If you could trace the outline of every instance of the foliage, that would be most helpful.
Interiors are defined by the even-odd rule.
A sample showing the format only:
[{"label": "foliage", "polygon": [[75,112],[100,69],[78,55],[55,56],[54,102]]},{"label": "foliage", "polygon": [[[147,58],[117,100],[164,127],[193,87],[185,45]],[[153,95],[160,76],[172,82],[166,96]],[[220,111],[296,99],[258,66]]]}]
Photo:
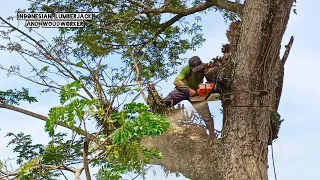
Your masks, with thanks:
[{"label": "foliage", "polygon": [[39,179],[52,180],[57,179],[62,174],[55,171],[48,170],[40,166],[49,165],[74,164],[79,162],[82,155],[81,148],[82,150],[82,143],[83,139],[81,138],[78,140],[69,140],[65,141],[64,138],[68,135],[64,133],[58,133],[53,136],[51,141],[45,147],[41,144],[33,144],[31,136],[23,133],[16,134],[8,133],[7,136],[12,138],[8,144],[14,146],[14,152],[18,153],[17,163],[21,166],[18,171],[18,179],[22,180],[35,179]]},{"label": "foliage", "polygon": [[18,174],[17,179],[20,180],[39,179],[39,178],[47,180],[57,180],[60,174],[59,173],[51,172],[48,170],[38,170],[40,169],[34,167],[40,166],[39,165],[39,161],[37,158],[33,158],[28,162],[22,165],[18,171]]},{"label": "foliage", "polygon": [[62,105],[63,105],[68,101],[70,101],[70,103],[65,105],[65,106],[60,106],[51,108],[49,112],[49,116],[47,120],[46,121],[46,131],[48,131],[50,136],[53,136],[54,132],[54,128],[57,126],[57,122],[60,121],[66,122],[69,126],[74,126],[77,120],[81,122],[84,118],[85,115],[89,114],[93,111],[96,100],[91,100],[75,98],[78,96],[77,94],[80,89],[81,85],[79,81],[75,81],[62,87],[60,93],[60,101]]},{"label": "foliage", "polygon": [[72,164],[76,162],[80,162],[80,160],[82,157],[82,152],[83,146],[82,148],[83,137],[78,138],[80,139],[75,140],[74,136],[73,139],[69,140],[65,140],[67,135],[66,133],[56,133],[52,138],[52,139],[45,148],[43,152],[41,157],[41,161],[45,164],[56,165],[60,165],[61,163]]},{"label": "foliage", "polygon": [[[72,41],[79,46],[73,49],[73,54],[83,59],[87,57],[96,58],[96,57],[105,56],[115,53],[120,54],[125,65],[129,68],[133,66],[133,60],[130,56],[130,51],[133,52],[135,59],[141,59],[140,64],[141,72],[140,76],[148,80],[152,79],[167,78],[176,67],[182,63],[184,59],[179,56],[189,50],[200,46],[204,41],[200,32],[202,26],[198,24],[199,16],[197,22],[192,24],[186,20],[181,20],[180,24],[169,26],[162,31],[164,25],[163,21],[169,20],[160,14],[144,15],[139,13],[145,8],[140,6],[128,3],[127,1],[110,0],[106,1],[89,0],[85,1],[79,0],[71,2],[67,0],[62,1],[58,0],[54,0],[47,2],[37,0],[32,2],[29,10],[34,11],[57,12],[55,11],[66,12],[74,11],[81,12],[99,11],[99,13],[95,13],[93,20],[87,23],[85,28],[60,28],[61,37],[70,36]],[[139,2],[149,8],[157,8],[160,4],[154,1],[144,0]],[[172,1],[170,6],[179,7],[186,7],[183,1]],[[129,47],[125,44],[127,39]],[[123,29],[125,29],[125,34],[123,34]],[[185,34],[187,38],[182,38]]]},{"label": "foliage", "polygon": [[69,84],[64,85],[61,89],[60,94],[60,102],[62,105],[66,103],[69,100],[79,95],[77,94],[81,88],[81,83],[78,79],[78,81],[75,81]]},{"label": "foliage", "polygon": [[165,116],[156,115],[148,111],[148,107],[141,103],[131,103],[125,105],[122,111],[118,112],[119,113],[112,114],[110,118],[119,121],[123,126],[115,131],[112,136],[113,142],[115,144],[120,144],[127,143],[133,139],[140,139],[145,136],[155,137],[162,134],[163,132],[167,130],[170,124],[167,120]]},{"label": "foliage", "polygon": [[[125,105],[122,111],[111,115],[112,120],[122,122],[122,127],[118,129],[112,134],[110,136],[113,140],[114,143],[106,146],[107,150],[102,157],[93,162],[92,166],[100,166],[97,176],[98,179],[116,179],[120,178],[122,174],[129,172],[133,172],[137,173],[141,172],[144,166],[152,157],[161,158],[161,153],[155,151],[149,148],[144,147],[139,144],[139,139],[148,136],[156,137],[166,131],[170,124],[169,123],[164,116],[156,115],[148,111],[148,107],[141,103],[131,103]],[[82,152],[82,146],[83,138],[76,140],[72,139],[67,141],[64,140],[67,134],[58,133],[56,134],[52,134],[52,139],[46,147],[40,144],[32,145],[32,140],[30,135],[8,133],[7,137],[13,137],[9,144],[10,145],[15,145],[14,152],[18,152],[18,158],[17,162],[22,165],[18,172],[20,179],[32,179],[41,177],[43,179],[54,179],[54,177],[58,177],[59,173],[39,168],[39,165],[54,165],[58,166],[62,164],[72,164],[81,162]]]},{"label": "foliage", "polygon": [[18,155],[17,164],[21,165],[22,163],[26,162],[42,153],[44,150],[44,148],[42,144],[38,144],[32,145],[32,139],[30,135],[26,135],[23,133],[16,134],[10,133],[9,133],[5,136],[8,137],[12,137],[11,141],[8,143],[8,147],[10,145],[15,145],[15,148],[12,150],[17,153],[18,153]]},{"label": "foliage", "polygon": [[[145,163],[146,163],[153,157],[161,158],[161,154],[150,149],[141,146],[138,142],[141,138],[149,136],[154,137],[160,135],[167,130],[170,124],[167,120],[165,116],[157,115],[149,111],[149,107],[141,103],[132,103],[125,104],[122,110],[110,115],[108,121],[117,122],[122,126],[112,133],[109,138],[113,139],[113,144],[107,146],[108,152],[106,156],[102,156],[100,161],[92,163],[95,165],[99,164],[101,168],[96,178],[107,179],[117,179],[125,172],[130,171],[139,172]],[[85,114],[91,115],[89,108],[92,112],[96,101],[76,98],[81,86],[79,82],[73,82],[63,86],[60,92],[60,102],[63,104],[67,102],[71,102],[63,106],[52,108],[49,113],[49,117],[46,123],[46,128],[49,132],[49,135],[55,137],[52,142],[56,141],[60,142],[63,136],[58,134],[54,135],[54,128],[58,121],[63,121],[73,126],[77,119],[78,121],[82,121]],[[54,146],[51,144],[46,147],[43,153],[43,161],[49,164],[57,165],[62,162],[60,160],[67,145]],[[79,150],[81,150],[82,146],[78,146]],[[54,158],[50,160],[49,156]],[[81,156],[81,153],[76,156]]]},{"label": "foliage", "polygon": [[5,91],[0,91],[0,101],[4,102],[11,105],[19,105],[19,101],[26,101],[30,103],[35,102],[37,102],[36,97],[30,96],[29,94],[29,90],[26,88],[22,88],[22,91],[20,91],[16,89],[12,90],[12,89]]},{"label": "foliage", "polygon": [[170,124],[166,119],[166,117],[160,115],[156,115],[150,112],[149,111],[147,106],[141,103],[129,103],[124,106],[123,110],[113,114],[110,117],[112,121],[118,121],[122,126],[111,134],[110,136],[113,140],[113,144],[108,146],[107,147],[109,156],[94,164],[102,164],[97,175],[97,179],[117,179],[121,178],[121,174],[131,171],[138,173],[140,172],[145,164],[149,162],[150,158],[154,157],[161,158],[161,153],[155,151],[149,148],[142,147],[139,143],[139,140],[144,137],[149,136],[154,137],[160,135],[165,131],[166,131]]},{"label": "foliage", "polygon": [[148,163],[150,159],[154,157],[158,158],[162,158],[161,153],[157,152],[149,148],[142,147],[137,141],[130,141],[125,144],[119,144],[107,147],[110,153],[106,159],[99,161],[96,163],[101,165],[101,167],[96,175],[97,179],[112,179],[110,180],[121,179],[122,175],[128,172],[132,172],[138,174],[142,171],[146,163]]},{"label": "foliage", "polygon": [[277,139],[281,124],[284,120],[282,119],[281,118],[280,114],[277,112],[276,111],[272,111],[270,114],[270,125],[271,123],[270,134],[271,134],[269,140],[269,142],[267,143],[271,144],[273,140]]}]

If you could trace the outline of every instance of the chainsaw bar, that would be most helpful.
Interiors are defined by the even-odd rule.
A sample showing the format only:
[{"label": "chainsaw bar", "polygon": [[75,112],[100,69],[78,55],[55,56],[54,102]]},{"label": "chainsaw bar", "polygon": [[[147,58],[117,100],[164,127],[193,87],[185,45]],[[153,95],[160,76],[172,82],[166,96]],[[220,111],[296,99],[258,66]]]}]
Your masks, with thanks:
[{"label": "chainsaw bar", "polygon": [[214,93],[212,94],[206,98],[206,97],[199,96],[191,97],[190,96],[190,101],[194,102],[198,102],[211,101],[215,101],[220,99],[220,94],[218,93]]}]

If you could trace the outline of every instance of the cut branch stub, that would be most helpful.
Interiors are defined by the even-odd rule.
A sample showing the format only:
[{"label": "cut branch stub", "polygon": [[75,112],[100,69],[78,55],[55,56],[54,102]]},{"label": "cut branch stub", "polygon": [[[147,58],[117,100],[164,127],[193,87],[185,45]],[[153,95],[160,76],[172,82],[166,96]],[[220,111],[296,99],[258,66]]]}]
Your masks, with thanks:
[{"label": "cut branch stub", "polygon": [[292,35],[289,42],[285,47],[286,49],[281,61],[282,61],[283,66],[284,66],[288,57],[292,46],[294,41],[294,37]]}]

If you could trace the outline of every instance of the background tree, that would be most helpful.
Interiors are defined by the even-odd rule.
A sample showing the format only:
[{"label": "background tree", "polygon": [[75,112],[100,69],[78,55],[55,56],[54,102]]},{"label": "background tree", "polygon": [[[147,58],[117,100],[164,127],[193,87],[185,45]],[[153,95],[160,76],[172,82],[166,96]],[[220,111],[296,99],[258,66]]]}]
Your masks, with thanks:
[{"label": "background tree", "polygon": [[[60,138],[58,142],[52,141],[51,146],[65,148],[66,144],[61,134],[55,134],[55,126],[60,125],[71,129],[83,138],[73,142],[70,148],[79,158],[82,150],[82,159],[76,159],[71,162],[66,158],[45,161],[46,157],[46,150],[50,151],[50,146],[31,145],[29,136],[8,134],[13,137],[12,144],[17,144],[17,149],[30,149],[18,174],[2,170],[4,176],[17,175],[27,179],[32,175],[44,178],[52,178],[55,170],[65,170],[73,172],[78,178],[83,169],[90,180],[89,164],[101,166],[97,178],[117,178],[127,170],[141,172],[143,164],[149,163],[149,159],[153,157],[160,158],[160,154],[146,147],[153,147],[165,156],[160,160],[154,160],[150,163],[159,164],[174,172],[180,172],[192,179],[267,179],[267,147],[270,135],[270,119],[276,115],[281,94],[283,79],[283,68],[286,58],[281,60],[279,54],[281,42],[294,0],[246,0],[245,2],[220,0],[194,1],[125,1],[48,1],[31,1],[30,11],[62,12],[67,11],[97,11],[95,18],[82,29],[62,28],[59,35],[51,42],[43,38],[38,39],[22,31],[11,23],[12,18],[1,18],[3,24],[11,28],[2,31],[2,37],[10,42],[1,49],[18,53],[32,66],[33,74],[29,76],[21,73],[19,66],[0,67],[9,73],[45,87],[43,92],[59,93],[61,106],[52,108],[47,117],[12,106],[21,100],[35,101],[35,97],[30,97],[27,90],[19,91],[10,90],[1,92],[1,107],[23,113],[46,121],[46,129],[53,138]],[[228,32],[230,51],[221,59],[227,59],[217,74],[219,82],[223,85],[223,97],[222,101],[224,122],[221,136],[211,143],[204,131],[195,126],[169,127],[165,117],[148,111],[146,105],[134,103],[120,104],[117,99],[140,95],[148,102],[143,87],[150,83],[155,83],[175,73],[178,66],[184,61],[178,56],[190,49],[194,49],[204,42],[201,32],[200,17],[195,15],[195,23],[191,24],[184,20],[185,16],[216,9],[222,13],[225,18],[235,22]],[[113,54],[119,54],[126,67],[110,68],[102,60]],[[86,128],[86,121],[96,120],[101,130],[89,133]],[[80,169],[73,169],[69,166],[80,161],[84,166]],[[20,41],[12,41],[12,33],[18,33]],[[143,137],[149,136],[156,137],[168,129],[166,133],[154,139]],[[22,138],[24,145],[19,144],[16,138]],[[208,72],[208,79],[213,78],[212,72]],[[80,145],[83,149],[75,151]],[[189,150],[178,148],[182,146]],[[173,14],[172,18],[166,14]]]}]

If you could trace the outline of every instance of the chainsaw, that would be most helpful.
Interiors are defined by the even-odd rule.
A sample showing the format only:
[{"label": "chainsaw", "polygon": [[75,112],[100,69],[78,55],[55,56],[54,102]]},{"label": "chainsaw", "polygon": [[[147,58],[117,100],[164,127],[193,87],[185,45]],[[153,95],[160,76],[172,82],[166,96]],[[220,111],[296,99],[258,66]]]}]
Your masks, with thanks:
[{"label": "chainsaw", "polygon": [[203,83],[199,84],[197,90],[198,96],[190,97],[190,101],[195,102],[211,101],[215,101],[220,99],[220,95],[221,91],[218,85],[214,83],[210,83],[206,82],[208,83]]}]

